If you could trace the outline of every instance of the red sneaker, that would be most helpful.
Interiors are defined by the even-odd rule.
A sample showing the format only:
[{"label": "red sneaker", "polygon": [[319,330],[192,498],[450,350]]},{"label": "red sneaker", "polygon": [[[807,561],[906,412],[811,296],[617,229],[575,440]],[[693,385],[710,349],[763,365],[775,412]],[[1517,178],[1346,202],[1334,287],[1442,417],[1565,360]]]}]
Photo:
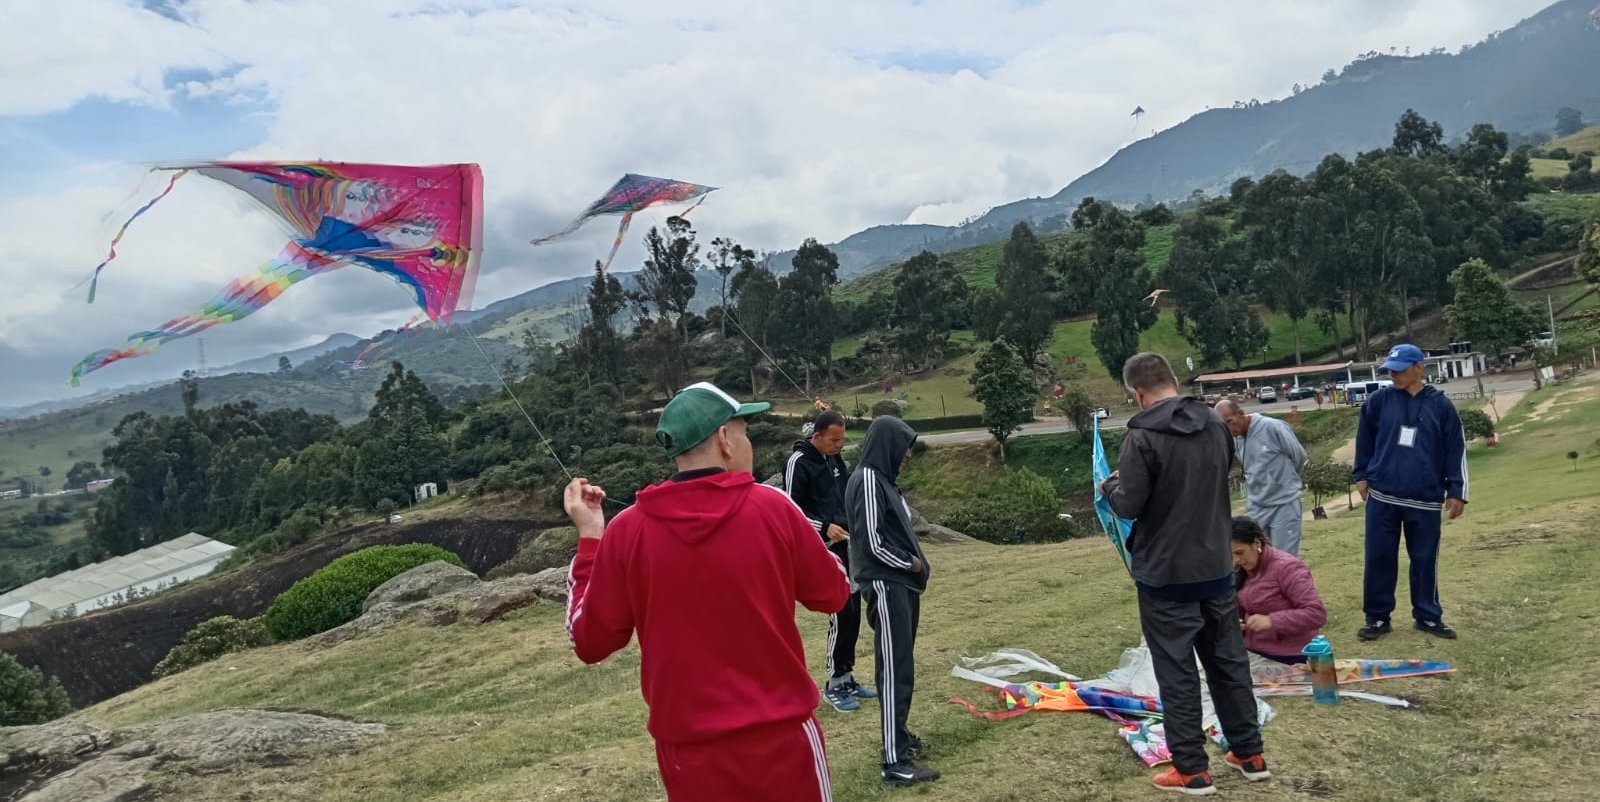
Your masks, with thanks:
[{"label": "red sneaker", "polygon": [[1245,758],[1240,758],[1230,751],[1225,757],[1225,763],[1239,770],[1249,782],[1258,782],[1266,780],[1272,776],[1262,755],[1258,754]]},{"label": "red sneaker", "polygon": [[1196,774],[1183,774],[1174,768],[1152,778],[1153,784],[1159,789],[1191,795],[1211,795],[1217,793],[1207,770]]}]

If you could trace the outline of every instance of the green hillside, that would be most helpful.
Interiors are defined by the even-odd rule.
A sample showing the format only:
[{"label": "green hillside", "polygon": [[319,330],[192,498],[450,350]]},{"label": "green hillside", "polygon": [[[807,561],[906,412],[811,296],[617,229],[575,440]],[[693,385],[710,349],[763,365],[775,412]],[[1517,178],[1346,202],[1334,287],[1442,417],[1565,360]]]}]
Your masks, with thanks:
[{"label": "green hillside", "polygon": [[1550,141],[1544,146],[1546,149],[1565,148],[1573,154],[1589,151],[1600,153],[1600,125],[1595,125],[1571,135]]},{"label": "green hillside", "polygon": [[[1276,716],[1263,731],[1274,778],[1257,786],[1219,768],[1219,790],[1231,799],[1472,800],[1565,800],[1590,798],[1590,782],[1574,762],[1574,746],[1600,739],[1600,667],[1578,643],[1594,633],[1593,615],[1600,602],[1600,547],[1588,533],[1600,507],[1591,490],[1600,444],[1585,443],[1576,472],[1567,460],[1573,433],[1600,426],[1600,394],[1592,381],[1535,393],[1505,419],[1508,433],[1495,449],[1470,448],[1474,500],[1465,517],[1445,525],[1449,549],[1441,561],[1441,597],[1461,640],[1441,641],[1403,627],[1377,645],[1359,644],[1352,635],[1361,622],[1362,518],[1358,513],[1307,523],[1303,553],[1329,611],[1328,633],[1341,657],[1426,658],[1448,661],[1459,670],[1450,676],[1387,680],[1362,689],[1408,699],[1412,708],[1397,711],[1354,699],[1326,708],[1306,698],[1272,698]],[[571,655],[559,604],[540,604],[490,624],[400,628],[330,647],[303,641],[236,654],[133,691],[82,712],[94,725],[129,726],[194,712],[243,706],[317,711],[386,723],[391,732],[362,751],[236,767],[222,773],[160,771],[152,795],[165,799],[317,799],[332,802],[500,802],[513,799],[662,800],[638,686],[639,652],[633,645],[598,666],[583,666]],[[998,703],[980,685],[949,675],[952,663],[1003,647],[1028,648],[1087,678],[1102,675],[1139,639],[1134,589],[1106,541],[1099,537],[1053,545],[929,545],[934,580],[923,598],[912,725],[931,747],[926,762],[945,773],[941,781],[901,796],[923,800],[1154,800],[1149,775],[1107,720],[1091,714],[1038,712],[1000,723],[980,720],[946,701],[957,696],[991,711]],[[846,802],[892,798],[878,783],[879,716],[869,703],[860,714],[817,713],[829,747],[834,798]],[[814,679],[822,680],[826,617],[802,612],[798,617]],[[858,666],[871,668],[870,638],[862,639]]]}]

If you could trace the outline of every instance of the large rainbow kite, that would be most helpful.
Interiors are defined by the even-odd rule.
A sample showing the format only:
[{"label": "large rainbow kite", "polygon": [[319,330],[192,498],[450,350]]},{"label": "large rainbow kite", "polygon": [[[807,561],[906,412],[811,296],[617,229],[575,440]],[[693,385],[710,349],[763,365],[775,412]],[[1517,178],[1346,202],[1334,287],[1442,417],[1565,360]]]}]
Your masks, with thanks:
[{"label": "large rainbow kite", "polygon": [[625,175],[565,228],[552,234],[533,240],[532,245],[538,246],[565,236],[577,230],[590,219],[604,215],[621,214],[622,218],[612,248],[601,266],[602,271],[608,268],[614,258],[635,213],[651,206],[666,203],[678,203],[700,198],[696,203],[682,214],[686,215],[705,200],[703,196],[717,188],[670,179],[660,178],[629,173]]},{"label": "large rainbow kite", "polygon": [[115,237],[106,260],[95,268],[88,299],[93,302],[100,273],[116,255],[115,247],[130,224],[169,192],[179,177],[191,171],[233,186],[274,212],[292,229],[293,237],[280,253],[253,273],[233,280],[199,310],[170,320],[155,328],[133,334],[119,347],[91,353],[71,370],[74,387],[84,375],[119,360],[146,355],[165,343],[252,315],[300,280],[354,264],[386,275],[414,292],[416,304],[429,321],[448,321],[457,309],[470,304],[482,236],[482,174],[477,164],[410,166],[316,162],[206,162],[154,168],[176,172],[164,191],[132,214]]}]

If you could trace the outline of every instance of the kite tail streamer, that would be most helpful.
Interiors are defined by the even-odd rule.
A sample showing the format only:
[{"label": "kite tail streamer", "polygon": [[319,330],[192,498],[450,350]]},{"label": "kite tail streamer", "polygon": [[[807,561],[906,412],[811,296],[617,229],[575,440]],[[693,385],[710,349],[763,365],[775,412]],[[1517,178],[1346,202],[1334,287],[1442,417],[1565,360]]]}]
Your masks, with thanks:
[{"label": "kite tail streamer", "polygon": [[601,273],[608,269],[618,251],[626,233],[631,223],[633,216],[633,212],[623,214],[617,234],[612,247],[601,268]]},{"label": "kite tail streamer", "polygon": [[88,303],[93,303],[95,299],[99,274],[108,263],[116,258],[116,247],[133,221],[140,217],[171,192],[177,180],[187,173],[188,169],[183,169],[174,173],[163,191],[138,209],[124,222],[111,242],[107,257],[94,268],[90,281],[88,297]]}]

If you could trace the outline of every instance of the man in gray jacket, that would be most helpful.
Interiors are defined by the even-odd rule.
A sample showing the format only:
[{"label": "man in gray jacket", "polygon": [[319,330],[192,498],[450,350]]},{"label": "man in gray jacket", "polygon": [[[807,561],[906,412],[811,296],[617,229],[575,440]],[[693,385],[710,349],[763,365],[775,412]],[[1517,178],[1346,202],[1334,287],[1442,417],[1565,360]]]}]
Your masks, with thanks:
[{"label": "man in gray jacket", "polygon": [[1164,356],[1143,352],[1127,360],[1123,372],[1124,383],[1142,410],[1130,420],[1120,448],[1118,470],[1102,484],[1102,491],[1118,515],[1135,521],[1128,543],[1138,595],[1141,628],[1150,651],[1164,712],[1164,725],[1174,768],[1152,779],[1158,788],[1194,795],[1214,794],[1204,743],[1201,688],[1194,658],[1198,654],[1223,732],[1232,749],[1224,760],[1251,781],[1269,779],[1233,583],[1230,503],[1227,476],[1234,457],[1230,433],[1220,417],[1197,398],[1178,395],[1177,381]]},{"label": "man in gray jacket", "polygon": [[1299,555],[1303,516],[1302,501],[1303,480],[1301,472],[1307,461],[1307,453],[1288,424],[1280,419],[1260,414],[1247,414],[1233,401],[1223,400],[1215,407],[1234,437],[1237,456],[1243,467],[1247,497],[1246,514],[1262,526],[1273,546],[1294,555]]},{"label": "man in gray jacket", "polygon": [[921,750],[921,741],[909,730],[907,722],[914,688],[914,645],[920,617],[920,598],[928,583],[929,567],[913,529],[909,509],[897,485],[897,478],[917,437],[913,429],[898,417],[880,416],[870,424],[862,446],[859,461],[846,486],[845,499],[849,525],[850,578],[858,584],[870,626],[875,632],[876,678],[880,700],[883,746],[881,777],[885,783],[896,786],[910,786],[937,780],[940,772],[912,763]]}]

